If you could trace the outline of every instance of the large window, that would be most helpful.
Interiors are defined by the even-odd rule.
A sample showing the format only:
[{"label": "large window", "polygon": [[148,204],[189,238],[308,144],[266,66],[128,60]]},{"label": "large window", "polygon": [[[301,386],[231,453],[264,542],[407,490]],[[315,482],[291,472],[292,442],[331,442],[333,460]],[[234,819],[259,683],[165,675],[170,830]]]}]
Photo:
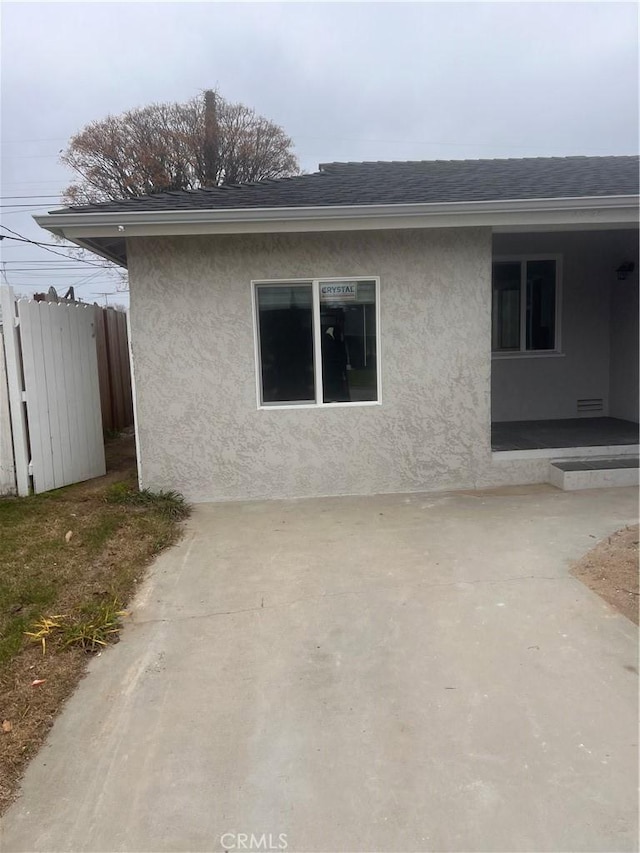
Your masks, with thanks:
[{"label": "large window", "polygon": [[492,348],[495,353],[527,353],[557,351],[559,347],[559,259],[555,257],[528,257],[496,260],[493,265]]},{"label": "large window", "polygon": [[379,402],[378,345],[378,279],[319,279],[300,282],[254,282],[259,405],[264,406],[362,404]]}]

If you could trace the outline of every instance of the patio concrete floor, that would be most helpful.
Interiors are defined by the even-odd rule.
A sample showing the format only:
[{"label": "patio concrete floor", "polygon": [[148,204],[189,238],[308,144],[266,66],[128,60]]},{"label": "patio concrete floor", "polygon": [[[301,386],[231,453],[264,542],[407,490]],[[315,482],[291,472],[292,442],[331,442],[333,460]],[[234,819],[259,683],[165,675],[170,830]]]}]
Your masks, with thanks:
[{"label": "patio concrete floor", "polygon": [[558,448],[576,448],[580,447],[637,445],[639,440],[638,424],[630,421],[608,417],[502,422],[493,422],[491,426],[492,451],[505,451]]},{"label": "patio concrete floor", "polygon": [[89,674],[67,705],[25,777],[22,796],[4,817],[0,847],[3,851],[208,851],[283,848],[293,851],[614,851],[637,850],[637,629],[569,574],[568,566],[604,536],[638,518],[635,488],[564,493],[547,485],[480,492],[197,506],[183,542],[157,560],[134,605],[121,643],[92,661]]}]

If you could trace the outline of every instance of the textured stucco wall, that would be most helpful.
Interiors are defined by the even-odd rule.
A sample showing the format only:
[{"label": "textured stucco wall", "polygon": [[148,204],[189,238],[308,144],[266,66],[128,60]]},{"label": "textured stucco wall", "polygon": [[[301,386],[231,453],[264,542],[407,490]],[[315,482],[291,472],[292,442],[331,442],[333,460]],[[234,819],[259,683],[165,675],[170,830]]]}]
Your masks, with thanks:
[{"label": "textured stucco wall", "polygon": [[581,416],[577,411],[577,399],[603,398],[605,411],[588,413],[584,416],[600,416],[609,414],[610,340],[609,323],[611,287],[615,279],[615,269],[619,243],[627,238],[624,232],[563,232],[532,234],[496,234],[493,242],[495,255],[559,253],[563,257],[563,268],[561,327],[563,356],[500,358],[493,359],[492,384],[492,419],[498,421],[574,418]]},{"label": "textured stucco wall", "polygon": [[625,281],[616,281],[612,288],[611,297],[611,342],[610,365],[610,416],[638,422],[639,416],[639,291],[638,262],[637,257],[625,258],[635,263],[637,270]]},{"label": "textured stucco wall", "polygon": [[[490,477],[490,284],[491,234],[486,228],[445,230],[284,235],[139,238],[128,240],[131,292],[131,320],[142,480],[146,487],[180,489],[190,501],[375,493],[473,487]],[[254,279],[357,276],[380,275],[382,406],[257,411],[250,280]]]}]

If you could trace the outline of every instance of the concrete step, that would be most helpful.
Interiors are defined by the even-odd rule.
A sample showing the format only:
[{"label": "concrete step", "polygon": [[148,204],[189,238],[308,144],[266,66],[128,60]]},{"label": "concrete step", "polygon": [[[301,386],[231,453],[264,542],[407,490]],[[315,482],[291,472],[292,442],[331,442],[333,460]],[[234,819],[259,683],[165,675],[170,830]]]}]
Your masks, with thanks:
[{"label": "concrete step", "polygon": [[619,456],[615,457],[600,457],[561,459],[550,461],[548,481],[553,485],[563,490],[573,490],[599,488],[607,488],[619,486],[638,486],[640,481],[639,476],[639,458],[635,456]]}]

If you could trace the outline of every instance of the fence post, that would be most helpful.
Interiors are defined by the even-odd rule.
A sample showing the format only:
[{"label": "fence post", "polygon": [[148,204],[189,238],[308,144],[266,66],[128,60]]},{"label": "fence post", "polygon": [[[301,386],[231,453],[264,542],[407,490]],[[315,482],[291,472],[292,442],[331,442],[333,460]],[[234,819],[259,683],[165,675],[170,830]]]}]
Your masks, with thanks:
[{"label": "fence post", "polygon": [[4,351],[2,326],[0,324],[0,496],[16,494],[16,484],[15,471],[8,391],[7,376]]},{"label": "fence post", "polygon": [[93,308],[95,317],[95,324],[97,353],[103,430],[105,432],[115,429],[113,410],[111,398],[111,381],[109,368],[107,344],[104,316],[104,309],[94,304]]},{"label": "fence post", "polygon": [[0,305],[3,321],[3,332],[12,430],[17,491],[19,496],[28,496],[30,491],[29,472],[30,455],[27,434],[27,426],[24,393],[24,384],[16,307],[16,301],[11,287],[2,285],[0,289]]}]

